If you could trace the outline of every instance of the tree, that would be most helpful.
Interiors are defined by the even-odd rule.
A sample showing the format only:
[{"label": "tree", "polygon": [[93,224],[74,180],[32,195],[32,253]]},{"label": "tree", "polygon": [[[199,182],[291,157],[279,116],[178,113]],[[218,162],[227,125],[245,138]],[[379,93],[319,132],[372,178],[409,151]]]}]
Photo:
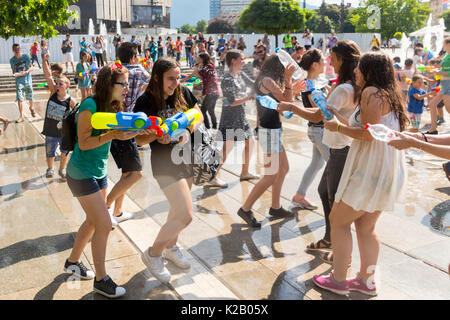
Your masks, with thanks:
[{"label": "tree", "polygon": [[191,34],[196,33],[196,27],[192,26],[188,24],[184,24],[177,30],[181,33],[187,34]]},{"label": "tree", "polygon": [[362,6],[354,10],[350,19],[355,28],[356,32],[380,32],[383,39],[391,39],[396,32],[402,32],[409,33],[424,27],[429,14],[431,11],[428,4],[424,4],[419,0],[366,0]]},{"label": "tree", "polygon": [[197,22],[197,28],[196,26],[197,33],[199,32],[204,33],[208,30],[207,29],[208,24],[206,20],[201,20]]},{"label": "tree", "polygon": [[291,0],[253,0],[240,15],[239,24],[243,29],[253,29],[258,32],[266,33],[271,35],[275,35],[276,45],[278,48],[278,35],[288,31],[304,29],[305,25],[305,14],[300,8],[298,2]]},{"label": "tree", "polygon": [[443,18],[445,23],[446,31],[450,31],[450,10],[448,10],[444,12],[441,17]]},{"label": "tree", "polygon": [[54,27],[66,25],[69,19],[76,16],[69,8],[69,4],[70,0],[53,0],[49,1],[39,0],[19,0],[21,1],[0,0],[0,37],[7,39],[12,36],[40,36],[47,39],[55,36],[59,33]]},{"label": "tree", "polygon": [[208,34],[221,33],[233,33],[235,32],[234,28],[228,21],[219,19],[216,19],[211,22],[208,26],[207,31]]}]

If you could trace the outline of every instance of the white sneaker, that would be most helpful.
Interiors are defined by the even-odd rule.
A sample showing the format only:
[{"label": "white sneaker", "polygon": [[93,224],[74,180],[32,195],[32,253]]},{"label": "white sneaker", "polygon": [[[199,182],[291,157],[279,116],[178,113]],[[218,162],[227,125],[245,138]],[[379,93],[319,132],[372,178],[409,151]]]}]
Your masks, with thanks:
[{"label": "white sneaker", "polygon": [[149,252],[150,248],[149,247],[141,256],[142,260],[152,274],[156,278],[162,283],[166,283],[165,284],[169,283],[171,276],[170,272],[168,270],[165,266],[164,262],[164,258],[162,256],[154,257],[150,256]]},{"label": "white sneaker", "polygon": [[228,184],[225,182],[216,177],[217,178],[215,178],[209,182],[210,185],[215,187],[226,188],[228,187]]},{"label": "white sneaker", "polygon": [[171,261],[172,262],[176,265],[181,268],[186,269],[190,268],[190,263],[186,257],[184,257],[179,248],[177,245],[176,245],[171,248],[166,248],[163,253],[164,258]]},{"label": "white sneaker", "polygon": [[112,224],[113,227],[118,225],[118,223],[116,219],[113,215],[113,211],[110,207],[108,210],[108,214],[109,213]]},{"label": "white sneaker", "polygon": [[134,213],[132,212],[126,212],[124,210],[120,216],[114,216],[114,219],[118,222],[116,223],[120,223],[127,220],[135,218],[134,217]]}]

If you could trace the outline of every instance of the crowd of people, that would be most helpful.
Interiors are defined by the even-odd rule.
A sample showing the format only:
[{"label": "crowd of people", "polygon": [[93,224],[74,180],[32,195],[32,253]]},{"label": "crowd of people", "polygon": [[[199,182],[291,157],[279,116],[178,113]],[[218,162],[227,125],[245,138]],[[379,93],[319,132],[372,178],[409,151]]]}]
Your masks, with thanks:
[{"label": "crowd of people", "polygon": [[[142,45],[134,36],[129,43],[118,37],[114,40],[118,62],[109,63],[103,55],[106,46],[102,37],[92,38],[92,44],[83,39],[76,75],[82,95],[77,115],[76,129],[77,139],[72,154],[62,149],[59,175],[66,180],[73,196],[77,198],[86,214],[86,219],[78,231],[73,248],[63,269],[84,279],[94,279],[94,290],[110,298],[122,296],[127,292],[109,277],[105,265],[107,240],[113,226],[123,221],[133,218],[133,214],[122,210],[124,195],[143,175],[138,146],[150,145],[152,173],[170,205],[168,218],[152,245],[142,254],[142,259],[152,274],[161,282],[169,283],[171,275],[164,263],[165,258],[185,270],[191,266],[177,244],[178,235],[192,222],[194,214],[191,192],[194,174],[192,163],[173,161],[173,149],[189,142],[195,132],[202,124],[216,134],[216,141],[223,141],[220,164],[210,186],[228,188],[227,184],[219,178],[222,166],[237,141],[244,141],[243,162],[239,181],[258,180],[237,213],[252,229],[261,227],[252,210],[255,203],[270,186],[272,197],[268,215],[279,218],[291,217],[295,212],[281,206],[281,191],[290,165],[282,140],[283,128],[282,112],[288,111],[308,121],[308,136],[313,146],[311,162],[303,174],[297,191],[292,197],[292,206],[308,210],[317,210],[317,206],[307,200],[308,189],[321,168],[325,166],[318,189],[323,208],[326,228],[323,238],[307,245],[306,250],[319,251],[322,260],[333,265],[331,274],[314,276],[313,281],[319,287],[343,295],[355,290],[372,296],[377,294],[374,276],[380,244],[374,227],[382,212],[391,210],[405,186],[406,172],[403,149],[414,147],[446,159],[450,159],[450,135],[437,135],[436,125],[444,119],[438,111],[440,102],[450,113],[450,38],[445,38],[443,50],[436,58],[417,44],[414,58],[405,60],[403,68],[387,55],[376,49],[363,53],[354,41],[340,40],[332,33],[322,51],[323,41],[315,48],[312,34],[307,29],[303,35],[304,47],[289,33],[283,38],[284,48],[296,62],[285,66],[279,54],[269,55],[271,45],[267,35],[255,45],[253,71],[250,75],[243,71],[246,45],[242,38],[238,40],[221,35],[216,45],[211,37],[207,41],[200,32],[197,36],[188,35],[186,41],[147,37]],[[194,107],[203,116],[174,141],[167,135],[159,136],[154,128],[137,131],[103,130],[92,129],[91,118],[96,112],[140,112],[165,119]],[[52,177],[56,147],[61,145],[60,123],[65,112],[74,108],[76,102],[69,92],[69,79],[64,75],[62,63],[49,64],[49,53],[42,51],[42,66],[50,92],[44,122],[45,147],[48,167],[47,177]],[[21,122],[24,96],[32,103],[33,97],[30,72],[32,61],[14,44],[11,67],[15,76]],[[355,278],[347,280],[347,269],[351,263],[352,239],[350,227],[355,225],[361,259],[360,270]],[[369,124],[382,124],[396,132],[396,138],[387,143],[374,139],[365,127]],[[248,170],[256,141],[256,137],[264,155],[264,174],[261,178]],[[110,152],[122,175],[111,191],[107,194],[107,164]],[[322,91],[334,116],[327,120],[312,98],[314,89]],[[428,100],[432,124],[428,132],[420,132],[420,115],[424,109],[424,99]],[[90,239],[95,269],[95,273],[82,264],[80,258]],[[258,131],[252,129],[246,115],[245,105],[255,100]],[[194,77],[201,79],[202,93],[196,96],[184,83]],[[65,51],[65,63],[73,62],[72,45],[69,34],[60,47]],[[277,101],[278,110],[266,108],[255,96],[268,96]],[[180,61],[184,46],[187,59],[186,64],[194,70],[188,75],[182,75]],[[294,83],[293,75],[298,68],[303,69],[307,77]],[[222,113],[218,121],[214,107],[222,95]],[[336,78],[325,84],[318,79],[326,74],[336,74]],[[226,66],[220,82],[216,68],[217,64]],[[96,59],[98,71],[93,71],[94,51]],[[435,66],[426,71],[421,66]],[[29,108],[34,117],[33,103]],[[33,62],[38,53],[33,50]],[[423,90],[425,80],[429,90]],[[440,91],[433,90],[439,84]]]}]

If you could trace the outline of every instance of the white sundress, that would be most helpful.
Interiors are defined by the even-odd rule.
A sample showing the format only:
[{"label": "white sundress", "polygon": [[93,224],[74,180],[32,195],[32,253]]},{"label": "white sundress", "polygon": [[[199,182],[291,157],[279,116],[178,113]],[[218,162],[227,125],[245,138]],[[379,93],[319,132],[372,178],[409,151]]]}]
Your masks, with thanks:
[{"label": "white sundress", "polygon": [[[407,173],[405,166],[405,157],[404,152],[387,145],[387,143],[378,140],[366,141],[354,139],[350,147],[343,172],[335,198],[335,202],[342,201],[357,211],[362,210],[367,212],[384,211],[392,211],[396,202],[406,185]],[[393,130],[399,131],[400,127],[399,120],[392,111],[382,117],[380,122]],[[360,107],[358,106],[349,119],[350,126],[355,127],[361,127],[360,117],[356,115]]]}]

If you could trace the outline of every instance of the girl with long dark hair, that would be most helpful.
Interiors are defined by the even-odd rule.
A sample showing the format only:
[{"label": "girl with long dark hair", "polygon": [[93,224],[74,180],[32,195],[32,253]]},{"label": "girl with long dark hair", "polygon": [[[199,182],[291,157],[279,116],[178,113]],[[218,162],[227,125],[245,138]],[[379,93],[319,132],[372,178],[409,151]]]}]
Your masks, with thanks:
[{"label": "girl with long dark hair", "polygon": [[[176,243],[180,232],[188,226],[193,218],[193,205],[190,191],[193,183],[193,171],[192,164],[172,158],[172,154],[180,154],[174,149],[189,142],[190,136],[203,121],[203,116],[201,120],[187,129],[177,141],[171,141],[169,134],[159,137],[154,133],[135,137],[138,145],[150,144],[151,150],[151,164],[153,175],[169,202],[170,208],[167,221],[161,228],[152,246],[142,254],[142,259],[152,274],[162,283],[169,283],[171,275],[164,264],[164,258],[171,261],[181,268],[186,269],[190,267],[190,263],[182,254]],[[196,99],[188,88],[180,85],[180,65],[173,58],[158,58],[154,65],[150,81],[144,94],[138,98],[134,108],[134,112],[143,112],[150,116],[158,116],[164,120],[181,111],[185,111],[194,107],[200,112]]]},{"label": "girl with long dark hair", "polygon": [[[125,294],[125,289],[116,285],[112,279],[108,276],[105,267],[105,259],[107,240],[112,227],[111,219],[106,206],[107,176],[107,164],[111,141],[112,139],[127,140],[137,136],[137,132],[113,130],[107,132],[91,128],[91,116],[97,112],[119,112],[128,90],[128,71],[124,68],[117,68],[112,71],[111,67],[107,66],[99,70],[95,94],[81,102],[77,122],[77,141],[67,167],[67,183],[73,195],[77,198],[86,214],[86,219],[80,227],[71,253],[64,266],[64,270],[83,279],[92,279],[95,275],[94,291],[111,298],[119,297]],[[91,239],[92,252],[95,269],[95,274],[86,268],[80,260],[83,250]]]},{"label": "girl with long dark hair", "polygon": [[[338,74],[338,82],[329,95],[327,101],[327,106],[332,109],[337,117],[346,123],[348,119],[354,110],[357,104],[358,89],[355,78],[354,70],[358,63],[360,55],[360,50],[355,42],[348,40],[344,40],[339,42],[331,48],[331,63]],[[322,143],[330,148],[330,156],[328,160],[320,182],[318,190],[322,202],[325,218],[326,226],[325,235],[321,240],[312,243],[307,246],[308,250],[331,250],[331,231],[329,217],[346,159],[352,140],[350,137],[324,129],[323,134]],[[298,107],[283,103],[279,108],[280,111],[291,110],[296,113],[300,113]],[[322,256],[324,260],[332,263],[332,254]],[[314,114],[324,119],[321,112],[317,107]]]},{"label": "girl with long dark hair", "polygon": [[[396,79],[392,59],[380,52],[368,52],[361,56],[358,65],[355,69],[356,83],[361,89],[359,104],[350,117],[348,123],[342,122],[335,117],[324,125],[330,131],[339,132],[353,138],[347,157],[330,216],[331,230],[331,239],[333,246],[333,272],[326,276],[314,276],[314,283],[320,287],[333,292],[344,295],[351,291],[357,291],[370,295],[377,295],[374,279],[380,244],[375,228],[376,222],[383,211],[394,210],[394,205],[406,182],[406,174],[404,152],[395,149],[381,141],[375,140],[365,128],[367,124],[381,123],[393,130],[404,131],[409,123],[402,94]],[[352,251],[352,238],[350,226],[355,223],[361,262],[359,274],[353,279],[346,281],[348,265]]]},{"label": "girl with long dark hair", "polygon": [[[280,202],[281,190],[285,177],[289,169],[289,165],[287,156],[281,140],[282,127],[280,116],[276,110],[265,108],[257,101],[257,109],[259,121],[258,139],[264,154],[264,176],[256,184],[242,206],[238,211],[238,215],[246,221],[250,227],[256,228],[260,228],[261,224],[256,219],[251,210],[254,204],[270,186],[272,188],[272,202],[269,214],[276,217],[286,217],[293,214],[282,207]],[[277,54],[274,54],[269,57],[264,64],[255,82],[255,91],[260,96],[268,95],[278,101],[292,101],[294,96],[301,92],[304,87],[304,82],[299,82],[293,87],[292,80],[292,76],[295,71],[295,65],[289,65],[286,69],[281,62]]]}]

